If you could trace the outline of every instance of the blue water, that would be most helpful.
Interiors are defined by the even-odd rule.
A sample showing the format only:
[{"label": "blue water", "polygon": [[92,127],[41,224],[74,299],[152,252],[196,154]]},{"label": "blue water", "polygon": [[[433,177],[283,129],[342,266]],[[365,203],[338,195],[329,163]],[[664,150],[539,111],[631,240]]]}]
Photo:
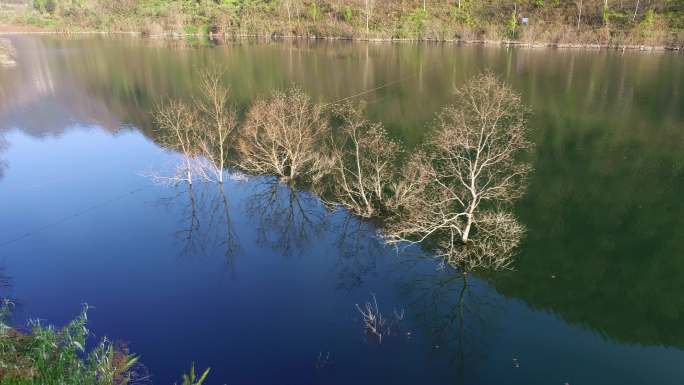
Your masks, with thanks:
[{"label": "blue water", "polygon": [[[157,145],[145,120],[130,117],[147,111],[136,98],[111,98],[110,78],[126,75],[107,68],[101,85],[59,78],[65,62],[76,68],[91,55],[92,41],[26,37],[17,46],[41,71],[30,72],[28,63],[0,76],[3,93],[0,132],[8,144],[0,156],[7,165],[0,180],[0,264],[11,285],[2,291],[19,305],[12,321],[22,328],[30,318],[61,326],[76,316],[85,303],[92,307],[88,315],[94,341],[104,336],[127,343],[131,351],[139,355],[155,384],[172,384],[194,361],[198,368],[212,367],[209,384],[681,384],[684,380],[684,351],[675,343],[658,343],[646,335],[641,342],[592,321],[564,311],[563,298],[572,299],[575,291],[566,288],[544,289],[549,283],[531,272],[529,256],[516,271],[504,273],[504,278],[487,274],[463,276],[440,266],[428,253],[412,248],[400,252],[383,244],[373,225],[341,212],[330,213],[310,192],[295,190],[268,177],[244,177],[236,174],[224,184],[162,185],[153,183],[148,175],[172,169],[176,156]],[[371,301],[374,294],[384,315],[394,321],[403,311],[404,317],[381,343],[364,332],[356,305]],[[141,43],[96,40],[98,48],[108,44],[132,56],[137,52],[168,56],[175,48],[151,47]],[[259,45],[236,48],[206,48],[181,55],[278,55]],[[551,243],[551,235],[538,230],[523,247],[557,254],[565,245]],[[538,304],[533,295],[516,296],[518,285],[554,292],[556,299]],[[302,56],[328,52],[330,47],[310,47],[296,52]],[[523,205],[523,218],[544,214],[528,202]],[[420,47],[387,48],[380,55],[425,49]],[[57,48],[63,44],[75,50],[67,54]],[[514,279],[528,274],[535,278],[522,282]],[[146,88],[146,84],[126,84],[126,88]],[[532,189],[530,200],[539,196],[540,189]],[[549,112],[543,109],[539,114],[545,120]]]}]

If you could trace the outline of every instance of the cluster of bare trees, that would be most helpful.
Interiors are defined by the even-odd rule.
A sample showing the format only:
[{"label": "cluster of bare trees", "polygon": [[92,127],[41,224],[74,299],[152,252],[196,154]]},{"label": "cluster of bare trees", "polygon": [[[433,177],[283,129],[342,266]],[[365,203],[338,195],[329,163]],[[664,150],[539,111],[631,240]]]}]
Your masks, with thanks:
[{"label": "cluster of bare trees", "polygon": [[162,104],[156,114],[163,144],[179,153],[182,160],[172,180],[192,183],[194,176],[222,183],[224,171],[229,164],[251,174],[276,176],[291,186],[307,186],[332,208],[342,207],[361,217],[378,219],[389,242],[396,244],[428,243],[446,263],[469,269],[480,267],[506,268],[525,230],[506,207],[522,195],[530,168],[520,156],[530,145],[526,138],[526,110],[518,94],[489,73],[478,76],[456,91],[456,103],[444,108],[436,118],[432,135],[424,146],[406,160],[400,145],[389,137],[382,125],[365,119],[362,108],[351,103],[328,106],[314,103],[305,93],[297,89],[277,92],[252,104],[239,128],[235,111],[230,105],[227,91],[217,73],[205,73],[201,82],[202,97],[189,104],[175,101]]}]

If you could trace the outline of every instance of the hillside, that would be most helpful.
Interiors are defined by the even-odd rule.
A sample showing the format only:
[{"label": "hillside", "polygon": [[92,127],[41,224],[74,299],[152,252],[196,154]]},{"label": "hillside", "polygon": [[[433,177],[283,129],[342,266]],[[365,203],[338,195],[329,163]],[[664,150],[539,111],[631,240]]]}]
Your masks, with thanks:
[{"label": "hillside", "polygon": [[60,31],[94,30],[99,31],[131,31],[154,35],[167,33],[326,37],[368,39],[459,40],[517,41],[526,43],[679,46],[684,43],[684,0],[383,0],[123,0],[119,1],[97,0],[5,0],[1,16],[4,23],[19,26],[33,26]]}]

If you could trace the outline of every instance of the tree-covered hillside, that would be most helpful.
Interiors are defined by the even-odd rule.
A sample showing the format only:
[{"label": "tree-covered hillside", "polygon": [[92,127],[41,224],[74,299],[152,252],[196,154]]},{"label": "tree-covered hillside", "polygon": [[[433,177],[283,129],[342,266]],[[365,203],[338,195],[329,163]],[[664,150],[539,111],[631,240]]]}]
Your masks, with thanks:
[{"label": "tree-covered hillside", "polygon": [[5,23],[30,24],[58,30],[84,30],[137,31],[151,34],[174,33],[199,34],[218,33],[236,34],[366,38],[386,38],[456,40],[515,40],[525,42],[598,44],[638,44],[680,46],[684,40],[684,0],[387,0],[71,0],[13,0],[22,11],[4,12]]}]

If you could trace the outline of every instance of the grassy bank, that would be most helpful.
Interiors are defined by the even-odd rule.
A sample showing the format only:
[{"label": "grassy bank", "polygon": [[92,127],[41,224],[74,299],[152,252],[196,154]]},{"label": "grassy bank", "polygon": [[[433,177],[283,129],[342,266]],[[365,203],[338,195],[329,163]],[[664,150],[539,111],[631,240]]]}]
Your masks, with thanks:
[{"label": "grassy bank", "polygon": [[14,0],[17,4],[13,11],[2,13],[3,23],[38,27],[53,31],[132,31],[150,35],[159,35],[168,33],[193,34],[323,37],[358,39],[395,39],[485,41],[512,41],[531,44],[639,45],[678,47],[684,45],[684,0],[653,0],[649,1],[613,0],[450,0],[164,0]]}]

